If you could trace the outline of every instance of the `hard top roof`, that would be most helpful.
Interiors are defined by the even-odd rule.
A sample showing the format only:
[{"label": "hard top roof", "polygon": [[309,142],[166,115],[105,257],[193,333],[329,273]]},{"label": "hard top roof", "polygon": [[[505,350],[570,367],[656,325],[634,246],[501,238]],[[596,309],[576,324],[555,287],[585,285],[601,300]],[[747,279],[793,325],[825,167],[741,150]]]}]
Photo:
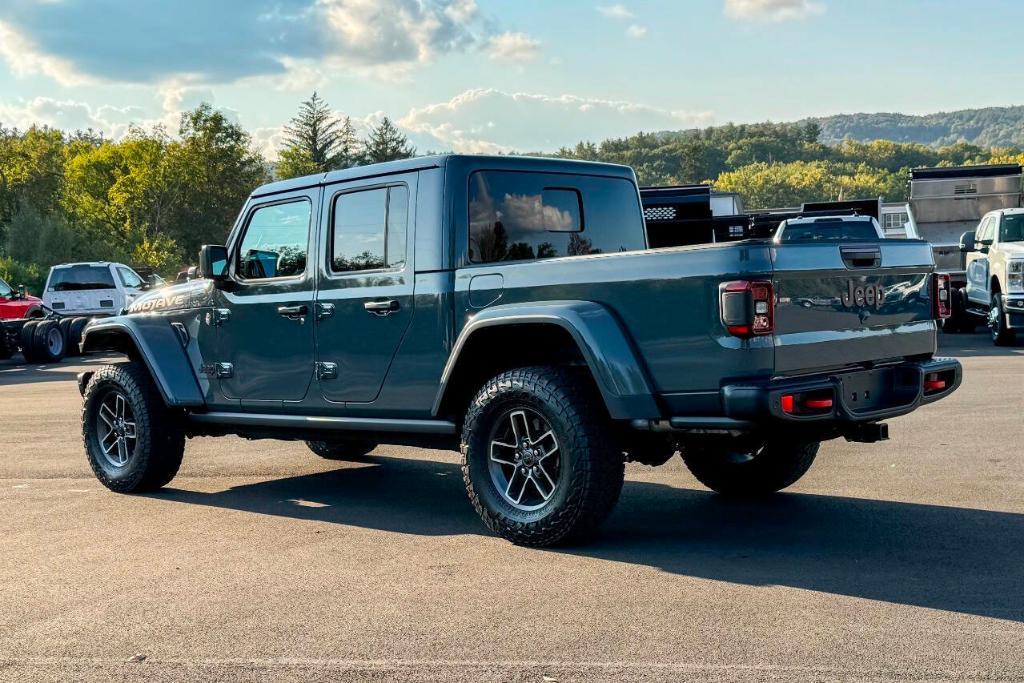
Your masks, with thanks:
[{"label": "hard top roof", "polygon": [[441,168],[451,164],[456,164],[476,167],[489,166],[505,170],[524,170],[571,173],[579,173],[600,171],[604,174],[632,178],[633,170],[626,166],[614,164],[555,158],[505,155],[474,155],[445,154],[426,156],[354,167],[269,183],[253,190],[252,196],[261,196],[325,184],[394,174],[431,168]]}]

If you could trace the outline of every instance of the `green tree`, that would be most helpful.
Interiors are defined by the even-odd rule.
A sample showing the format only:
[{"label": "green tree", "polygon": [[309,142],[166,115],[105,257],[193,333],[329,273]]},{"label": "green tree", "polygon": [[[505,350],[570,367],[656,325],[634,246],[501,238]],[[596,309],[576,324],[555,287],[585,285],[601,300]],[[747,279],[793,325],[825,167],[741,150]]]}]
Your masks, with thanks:
[{"label": "green tree", "polygon": [[221,113],[205,103],[195,109],[182,114],[179,130],[179,139],[167,148],[171,176],[167,180],[177,192],[168,221],[159,232],[178,246],[188,259],[195,259],[201,246],[208,243],[220,244],[224,242],[241,206],[254,188],[268,180],[265,160],[253,147],[251,137],[237,124],[230,121]]},{"label": "green tree", "polygon": [[364,163],[377,163],[413,157],[417,151],[408,142],[407,137],[398,130],[389,118],[385,116],[380,123],[372,128],[364,144],[363,159]]},{"label": "green tree", "polygon": [[310,99],[301,103],[298,113],[285,128],[285,145],[280,151],[276,174],[280,179],[320,173],[339,168],[346,168],[356,163],[358,143],[350,116],[338,117],[315,91]]}]

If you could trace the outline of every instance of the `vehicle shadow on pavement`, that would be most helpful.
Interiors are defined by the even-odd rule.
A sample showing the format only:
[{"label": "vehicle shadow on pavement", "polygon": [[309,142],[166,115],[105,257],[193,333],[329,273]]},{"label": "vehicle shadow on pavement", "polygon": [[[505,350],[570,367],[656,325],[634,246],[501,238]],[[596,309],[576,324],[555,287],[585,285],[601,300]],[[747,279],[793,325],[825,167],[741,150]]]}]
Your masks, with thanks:
[{"label": "vehicle shadow on pavement", "polygon": [[[618,507],[597,538],[583,545],[546,551],[654,567],[670,573],[755,586],[776,585],[1016,621],[1024,621],[1024,514],[788,492],[753,502],[732,501],[706,491],[677,488],[656,483],[628,481]],[[372,456],[364,465],[343,465],[337,470],[246,485],[213,494],[169,488],[152,496],[162,499],[235,510],[420,535],[487,534],[465,498],[459,466],[449,463]]]}]

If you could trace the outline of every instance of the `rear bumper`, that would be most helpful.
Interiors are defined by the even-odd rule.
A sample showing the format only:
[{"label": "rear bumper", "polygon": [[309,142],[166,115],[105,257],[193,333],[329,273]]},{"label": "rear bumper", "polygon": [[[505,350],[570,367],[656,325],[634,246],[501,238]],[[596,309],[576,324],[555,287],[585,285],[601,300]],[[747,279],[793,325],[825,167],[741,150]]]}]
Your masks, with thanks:
[{"label": "rear bumper", "polygon": [[[776,421],[793,424],[815,424],[830,423],[851,424],[875,422],[909,413],[921,406],[941,399],[956,391],[962,380],[962,367],[958,360],[947,358],[934,358],[926,361],[912,362],[866,370],[861,370],[803,378],[780,380],[761,385],[731,385],[721,388],[721,400],[727,418],[752,422]],[[831,401],[830,407],[801,408],[801,397],[810,396],[824,403]],[[943,384],[941,388],[926,388],[926,377],[937,377]]]},{"label": "rear bumper", "polygon": [[[786,425],[834,435],[855,433],[861,427],[912,412],[920,406],[940,400],[956,391],[962,380],[962,367],[958,360],[947,358],[934,358],[929,360],[902,363],[883,367],[756,383],[729,384],[721,388],[718,397],[721,409],[718,414],[674,415],[664,421],[636,420],[632,425],[638,429],[689,431],[716,430],[754,430]],[[804,399],[813,399],[814,409],[804,409]],[[926,389],[926,378],[933,380]],[[942,388],[936,388],[938,382],[942,382]]]}]

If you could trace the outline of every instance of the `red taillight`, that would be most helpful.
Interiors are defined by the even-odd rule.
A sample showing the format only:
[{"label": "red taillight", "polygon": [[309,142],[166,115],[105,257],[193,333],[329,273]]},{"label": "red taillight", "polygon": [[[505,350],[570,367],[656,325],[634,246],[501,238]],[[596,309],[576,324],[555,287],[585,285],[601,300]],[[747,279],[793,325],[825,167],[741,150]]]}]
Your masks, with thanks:
[{"label": "red taillight", "polygon": [[806,408],[814,410],[823,410],[833,408],[833,401],[830,397],[826,399],[809,399],[804,401],[803,404]]},{"label": "red taillight", "polygon": [[832,390],[817,390],[807,393],[787,394],[780,396],[780,407],[783,413],[794,415],[808,415],[821,414],[827,411],[831,411],[834,405]]},{"label": "red taillight", "polygon": [[947,273],[933,273],[933,284],[934,318],[941,320],[951,317],[951,300],[950,277]]},{"label": "red taillight", "polygon": [[774,330],[774,294],[772,282],[763,281],[734,281],[725,283],[721,287],[721,313],[722,321],[730,335],[744,338],[771,334]]},{"label": "red taillight", "polygon": [[924,390],[927,392],[931,392],[943,390],[947,387],[947,381],[940,377],[939,373],[930,373],[925,376],[923,384]]}]

